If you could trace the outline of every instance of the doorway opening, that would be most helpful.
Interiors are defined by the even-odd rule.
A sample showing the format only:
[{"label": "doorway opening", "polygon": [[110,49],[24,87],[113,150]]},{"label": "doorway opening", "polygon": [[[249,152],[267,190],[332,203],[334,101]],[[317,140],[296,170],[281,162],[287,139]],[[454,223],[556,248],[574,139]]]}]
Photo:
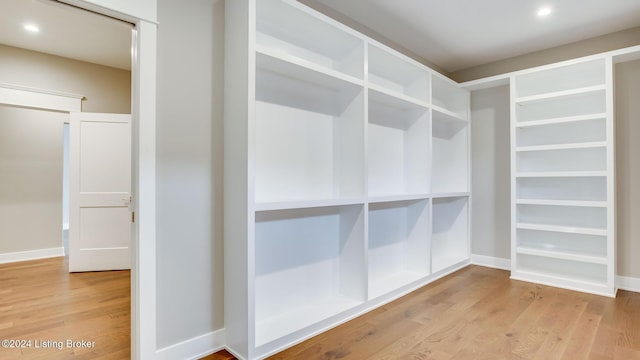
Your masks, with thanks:
[{"label": "doorway opening", "polygon": [[[113,92],[116,87],[112,87],[114,76],[108,75],[101,77],[95,74],[89,76],[90,79],[81,80],[68,75],[74,72],[78,74],[92,74],[89,64],[109,68],[112,73],[122,70],[114,65],[107,65],[92,61],[79,55],[78,57],[58,52],[60,49],[33,48],[31,44],[23,46],[19,43],[5,41],[5,34],[0,34],[0,55],[3,61],[3,69],[0,69],[0,83],[18,85],[18,87],[50,89],[54,92],[82,93],[88,98],[83,104],[83,111],[121,113],[130,113],[132,108],[131,43],[132,37],[131,33],[133,25],[54,1],[34,1],[10,0],[13,4],[8,4],[0,17],[8,16],[13,19],[20,19],[25,17],[17,15],[16,11],[23,10],[30,5],[42,7],[41,11],[35,11],[36,17],[44,14],[49,20],[57,19],[67,23],[65,28],[72,28],[74,32],[82,33],[91,28],[100,27],[91,25],[107,21],[116,22],[129,29],[124,47],[128,58],[128,76],[125,81],[128,88],[125,95],[110,94],[104,97],[97,88],[104,83]],[[57,188],[62,191],[62,216],[56,216],[56,227],[62,230],[62,238],[60,242],[60,235],[56,236],[56,249],[64,249],[61,253],[68,257],[69,251],[69,169],[69,124],[64,124],[62,132],[64,148],[63,149],[62,184]],[[68,21],[66,17],[57,15],[63,12],[71,12],[77,15],[81,12],[87,18],[80,24]],[[67,44],[75,44],[77,48],[83,49],[83,45],[67,37],[47,34],[46,39],[58,38]],[[60,65],[73,59],[75,66],[67,66],[64,71],[47,73],[53,68]],[[18,105],[18,108],[31,109],[42,108],[37,106]],[[106,43],[93,38],[92,41],[102,46]],[[126,105],[114,105],[120,102],[126,97]],[[20,36],[10,36],[11,40],[19,41]],[[41,33],[53,28],[42,27]],[[113,39],[113,33],[107,32],[107,37]],[[127,308],[131,309],[130,300],[127,300]],[[4,331],[0,325],[0,334]],[[25,58],[20,57],[28,53]],[[103,58],[109,58],[106,54]],[[15,70],[21,67],[21,71]],[[60,114],[58,109],[55,113]],[[34,65],[33,69],[28,67]]]}]

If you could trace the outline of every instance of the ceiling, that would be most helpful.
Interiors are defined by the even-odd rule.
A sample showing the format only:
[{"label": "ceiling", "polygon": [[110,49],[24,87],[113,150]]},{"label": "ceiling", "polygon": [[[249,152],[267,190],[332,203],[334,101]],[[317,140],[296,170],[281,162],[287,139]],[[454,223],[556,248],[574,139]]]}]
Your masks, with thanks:
[{"label": "ceiling", "polygon": [[[0,44],[4,44],[117,68],[131,70],[131,33],[132,25],[124,22],[83,10],[51,0],[0,0]],[[33,24],[38,26],[40,31],[36,33],[25,31],[24,25]]]},{"label": "ceiling", "polygon": [[[393,0],[297,0],[320,9],[335,13],[365,27],[436,65],[447,72],[451,72],[539,50],[640,26],[640,0]],[[0,43],[123,69],[131,70],[130,24],[82,10],[51,0],[0,0]],[[550,6],[553,10],[549,16],[540,19],[534,14],[541,5]],[[37,23],[41,29],[39,33],[28,33],[23,28],[25,23]]]},{"label": "ceiling", "polygon": [[[321,10],[328,7],[331,12],[335,11],[368,28],[438,66],[448,73],[528,53],[635,27],[640,26],[640,0],[393,0],[298,0]],[[544,18],[537,17],[536,12],[542,5],[552,8],[552,13]]]}]

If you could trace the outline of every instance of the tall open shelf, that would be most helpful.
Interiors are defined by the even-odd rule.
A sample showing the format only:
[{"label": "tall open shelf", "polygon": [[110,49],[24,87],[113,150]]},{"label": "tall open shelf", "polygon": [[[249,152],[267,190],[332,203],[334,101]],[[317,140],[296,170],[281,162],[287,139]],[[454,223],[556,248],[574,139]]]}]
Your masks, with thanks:
[{"label": "tall open shelf", "polygon": [[460,193],[468,193],[470,188],[469,167],[470,162],[469,155],[470,140],[469,119],[470,97],[469,92],[460,88],[450,80],[434,74],[432,80],[432,193],[437,194]]},{"label": "tall open shelf", "polygon": [[512,206],[512,278],[531,281],[610,296],[615,296],[615,264],[614,143],[612,100],[612,67],[609,58],[596,58],[550,66],[521,73],[511,78]]},{"label": "tall open shelf", "polygon": [[225,323],[228,349],[244,359],[261,358],[381,305],[469,264],[469,92],[426,67],[292,0],[238,0],[226,4],[225,137]]}]

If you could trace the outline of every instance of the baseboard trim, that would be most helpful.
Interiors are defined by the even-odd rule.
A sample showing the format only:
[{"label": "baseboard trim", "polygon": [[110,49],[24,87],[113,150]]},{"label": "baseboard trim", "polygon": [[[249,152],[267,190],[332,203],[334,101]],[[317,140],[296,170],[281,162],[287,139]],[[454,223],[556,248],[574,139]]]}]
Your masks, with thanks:
[{"label": "baseboard trim", "polygon": [[156,351],[156,359],[161,360],[175,360],[180,359],[189,360],[198,359],[223,349],[226,341],[225,329],[220,329],[215,331],[163,348]]},{"label": "baseboard trim", "polygon": [[511,271],[511,263],[510,259],[493,257],[481,255],[471,255],[471,264],[476,265],[504,270]]},{"label": "baseboard trim", "polygon": [[621,276],[616,276],[616,282],[618,289],[623,290],[635,292],[640,292],[640,278],[629,277]]},{"label": "baseboard trim", "polygon": [[26,251],[19,252],[5,253],[0,254],[0,264],[17,262],[41,259],[48,258],[65,256],[64,249],[63,247],[58,247],[54,248],[42,249]]},{"label": "baseboard trim", "polygon": [[[511,269],[511,264],[510,259],[500,258],[481,255],[471,255],[471,264],[476,265],[492,268],[500,269],[510,271]],[[623,290],[635,292],[640,292],[640,278],[621,276],[617,275],[616,278],[616,284],[618,289]]]}]

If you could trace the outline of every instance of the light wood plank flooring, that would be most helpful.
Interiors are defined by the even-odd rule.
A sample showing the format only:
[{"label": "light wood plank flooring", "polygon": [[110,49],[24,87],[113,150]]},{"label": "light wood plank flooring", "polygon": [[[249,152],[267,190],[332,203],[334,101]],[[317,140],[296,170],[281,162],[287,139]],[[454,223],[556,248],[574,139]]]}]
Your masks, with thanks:
[{"label": "light wood plank flooring", "polygon": [[[470,266],[391,303],[271,357],[271,359],[365,359],[369,360],[414,359],[541,359],[618,359],[623,360],[640,359],[640,294],[620,290],[616,299],[553,288],[509,279],[509,272],[475,266]],[[234,359],[224,351],[204,358],[208,360]]]},{"label": "light wood plank flooring", "polygon": [[[0,359],[5,360],[17,359],[21,360],[34,359],[40,360],[75,359],[121,360],[130,358],[130,271],[91,272],[68,274],[66,258],[55,258],[0,265],[0,339],[18,339],[31,341],[30,346],[19,349],[9,349],[0,347]],[[74,341],[86,341],[85,348],[75,346],[67,349],[67,339]],[[61,340],[63,342],[61,349],[57,348]],[[43,348],[48,345],[53,347]]]}]

